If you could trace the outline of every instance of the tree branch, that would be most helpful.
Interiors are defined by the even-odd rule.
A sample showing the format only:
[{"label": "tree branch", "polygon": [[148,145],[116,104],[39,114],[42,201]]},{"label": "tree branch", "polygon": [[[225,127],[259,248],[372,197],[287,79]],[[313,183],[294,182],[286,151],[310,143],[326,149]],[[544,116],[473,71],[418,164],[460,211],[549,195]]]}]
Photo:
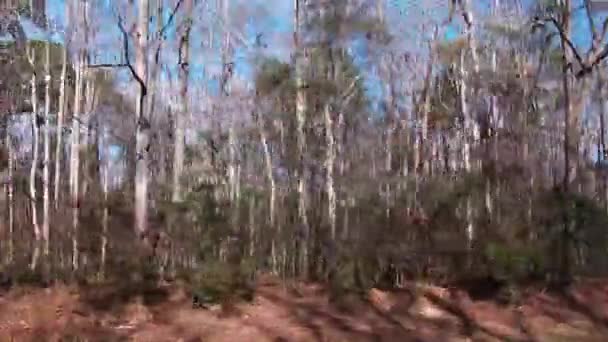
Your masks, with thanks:
[{"label": "tree branch", "polygon": [[121,15],[117,13],[118,19],[118,26],[121,31],[123,38],[123,50],[125,62],[124,64],[130,71],[132,75],[138,83],[144,96],[147,94],[147,87],[145,81],[141,77],[136,71],[130,61],[128,38],[128,33],[125,28],[123,24],[123,19]]},{"label": "tree branch", "polygon": [[102,63],[100,64],[91,64],[86,66],[86,67],[91,69],[102,68],[119,68],[128,67],[128,64],[126,63],[120,63],[116,64],[114,63]]},{"label": "tree branch", "polygon": [[594,24],[591,11],[591,4],[590,0],[585,0],[585,4],[586,14],[589,26],[593,39],[594,46],[596,41],[598,39],[597,32],[597,31]]},{"label": "tree branch", "polygon": [[[594,37],[592,48],[588,53],[588,57],[586,61],[584,61],[570,39],[566,35],[560,23],[552,17],[541,19],[536,18],[538,21],[545,22],[551,22],[556,29],[557,29],[563,43],[567,45],[574,55],[581,68],[576,74],[576,78],[581,78],[592,72],[593,68],[608,57],[608,44],[605,44],[601,50],[599,50],[599,45],[608,32],[608,19],[605,20],[603,25],[602,32]],[[592,32],[596,32],[594,28],[592,28]]]},{"label": "tree branch", "polygon": [[571,50],[580,66],[584,68],[585,64],[586,65],[582,58],[573,44],[571,40],[567,37],[561,24],[553,17],[546,17],[548,18],[537,19],[544,22],[551,22],[556,29],[557,29],[563,44],[564,42],[569,48]]},{"label": "tree branch", "polygon": [[[161,29],[161,30],[157,32],[156,37],[157,35],[156,40],[157,39],[162,36],[165,32],[170,26],[174,20],[176,14],[180,7],[183,2],[183,0],[178,0],[178,1],[170,14],[168,21],[164,25]],[[160,19],[161,18],[157,19],[160,20]]]}]

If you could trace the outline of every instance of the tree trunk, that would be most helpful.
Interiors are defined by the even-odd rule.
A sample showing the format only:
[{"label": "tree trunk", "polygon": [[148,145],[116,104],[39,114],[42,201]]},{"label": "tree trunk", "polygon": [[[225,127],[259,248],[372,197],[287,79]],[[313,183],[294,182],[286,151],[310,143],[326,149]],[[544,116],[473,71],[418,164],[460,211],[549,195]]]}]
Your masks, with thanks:
[{"label": "tree trunk", "polygon": [[429,113],[431,108],[431,89],[433,65],[435,61],[434,56],[434,51],[433,47],[438,33],[438,27],[435,25],[433,36],[429,44],[429,59],[427,63],[425,74],[423,92],[422,116],[421,139],[420,145],[419,147],[422,153],[423,170],[427,175],[429,171],[429,165],[430,159],[428,155],[429,152],[428,139]]},{"label": "tree trunk", "polygon": [[173,172],[173,188],[172,199],[175,203],[182,200],[181,180],[184,164],[185,134],[185,119],[189,111],[188,83],[189,81],[189,56],[190,34],[193,17],[191,16],[192,8],[192,0],[186,0],[184,4],[184,13],[186,13],[186,23],[180,37],[179,56],[179,66],[180,92],[182,107],[176,113],[175,118],[174,149]]},{"label": "tree trunk", "polygon": [[32,112],[31,116],[32,134],[32,159],[30,171],[29,186],[29,192],[32,215],[32,223],[34,230],[35,240],[39,241],[41,237],[41,233],[38,221],[37,206],[36,179],[36,173],[38,165],[39,151],[39,133],[38,112],[37,83],[35,59],[36,58],[33,46],[30,46],[28,54],[28,58],[30,65],[34,71],[30,79]]},{"label": "tree trunk", "polygon": [[332,242],[336,240],[336,194],[334,186],[334,176],[335,154],[335,142],[333,128],[333,124],[329,104],[326,104],[324,109],[326,144],[326,158],[325,162],[326,176],[326,190],[328,198],[328,215],[330,223],[331,235]]},{"label": "tree trunk", "polygon": [[105,161],[103,168],[103,177],[102,181],[103,201],[102,229],[101,243],[100,250],[100,278],[103,279],[105,278],[106,261],[108,240],[109,210],[108,205],[108,198],[109,168],[108,161]]},{"label": "tree trunk", "polygon": [[8,251],[7,262],[10,263],[13,261],[14,253],[14,160],[13,143],[11,138],[10,131],[8,123],[7,122],[6,139],[6,145],[8,157],[8,172],[9,182],[7,183],[8,209]]},{"label": "tree trunk", "polygon": [[135,228],[135,232],[141,238],[147,230],[148,208],[148,177],[149,155],[150,142],[149,138],[150,132],[150,122],[145,100],[147,93],[147,49],[149,30],[148,26],[149,14],[149,7],[148,0],[138,0],[138,14],[135,38],[135,70],[139,78],[143,84],[140,84],[139,95],[136,105],[136,151],[135,156],[136,160],[135,171]]},{"label": "tree trunk", "polygon": [[63,153],[63,129],[65,105],[65,91],[66,85],[67,63],[67,47],[62,47],[62,69],[60,79],[59,100],[56,127],[55,165],[54,184],[54,206],[56,211],[58,209],[59,201],[59,196],[61,173],[61,161]]},{"label": "tree trunk", "polygon": [[43,227],[42,231],[44,242],[44,247],[43,251],[45,256],[48,256],[50,243],[49,237],[50,217],[50,198],[49,194],[50,178],[49,167],[50,169],[50,101],[51,103],[50,94],[51,81],[50,66],[50,41],[47,40],[45,47],[45,52],[46,56],[45,61],[45,102],[44,125],[44,145],[43,178]]},{"label": "tree trunk", "polygon": [[[561,42],[562,62],[562,83],[564,94],[564,140],[563,144],[564,154],[564,166],[563,191],[565,196],[569,196],[570,170],[570,122],[571,102],[569,84],[569,77],[568,54],[565,42],[563,38]],[[563,224],[560,244],[560,264],[559,283],[568,283],[570,279],[570,255],[569,251],[570,247],[569,238],[570,219],[567,214],[567,208],[563,208]],[[564,0],[562,11],[562,26],[567,38],[570,32],[570,0]]]},{"label": "tree trunk", "polygon": [[[467,98],[467,73],[465,69],[465,52],[462,50],[460,61],[460,99],[462,111],[464,119],[464,128],[462,133],[463,147],[463,154],[464,168],[467,174],[471,171],[470,154],[470,136],[469,134],[471,126],[471,116],[469,112]],[[467,195],[466,202],[466,225],[467,223],[466,231],[467,241],[469,249],[472,248],[472,244],[475,237],[475,229],[472,218],[472,211],[470,195]]]},{"label": "tree trunk", "polygon": [[305,48],[301,46],[301,41],[300,30],[302,26],[301,17],[304,12],[300,0],[294,0],[294,28],[295,62],[296,99],[295,103],[296,109],[297,144],[299,160],[298,171],[298,183],[297,187],[298,195],[298,213],[302,226],[302,237],[300,243],[301,250],[300,251],[302,276],[307,279],[308,261],[308,240],[310,231],[307,214],[306,193],[307,189],[306,180],[305,152],[306,144],[306,138],[304,130],[306,119],[307,106],[305,90],[306,86],[304,82],[304,68],[306,61],[307,54]]},{"label": "tree trunk", "polygon": [[72,209],[72,266],[74,270],[78,269],[78,239],[79,209],[79,190],[80,138],[80,121],[81,101],[83,81],[83,54],[79,51],[77,58],[75,69],[76,75],[74,97],[74,103],[72,120],[70,158],[70,201]]},{"label": "tree trunk", "polygon": [[[604,76],[605,70],[598,66],[597,72],[598,78],[598,93],[600,101],[599,120],[600,125],[598,134],[599,136],[599,147],[600,145],[598,161],[606,162],[608,153],[606,146],[606,116],[608,112],[608,102],[603,95],[606,93],[604,89],[605,83],[605,78]],[[605,210],[608,212],[608,177],[605,172],[602,175],[602,187]]]},{"label": "tree trunk", "polygon": [[91,160],[95,158],[91,156],[91,150],[90,146],[92,141],[96,141],[91,137],[95,133],[94,122],[92,119],[93,112],[95,108],[95,91],[94,76],[91,70],[87,68],[84,75],[86,80],[85,84],[84,109],[85,114],[82,121],[86,128],[86,132],[83,143],[81,147],[85,151],[83,163],[83,176],[81,193],[80,193],[79,198],[85,198],[89,189],[89,184],[92,178],[91,171]]}]

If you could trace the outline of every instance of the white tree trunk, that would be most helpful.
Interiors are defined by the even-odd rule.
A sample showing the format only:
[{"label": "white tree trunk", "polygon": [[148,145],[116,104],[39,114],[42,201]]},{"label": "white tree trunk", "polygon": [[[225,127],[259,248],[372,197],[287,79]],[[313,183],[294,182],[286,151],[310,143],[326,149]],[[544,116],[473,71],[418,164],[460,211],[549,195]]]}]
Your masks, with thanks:
[{"label": "white tree trunk", "polygon": [[[463,150],[464,167],[467,174],[471,171],[470,154],[470,139],[471,119],[468,107],[467,96],[467,81],[466,83],[467,74],[465,66],[465,53],[461,51],[460,66],[460,96],[461,106],[464,118],[464,129],[462,137],[464,143]],[[475,228],[472,219],[472,210],[470,196],[467,196],[466,203],[466,220],[467,224],[466,231],[468,246],[471,247],[475,236]]]},{"label": "white tree trunk", "polygon": [[50,104],[51,101],[50,96],[51,79],[50,68],[50,41],[47,40],[45,47],[46,58],[45,59],[45,102],[44,125],[44,131],[43,174],[43,224],[42,233],[44,241],[44,247],[43,251],[45,256],[49,254],[50,240],[49,230],[50,224],[50,196],[49,192],[50,180]]},{"label": "white tree trunk", "polygon": [[91,142],[91,137],[94,132],[92,124],[92,117],[95,106],[95,88],[93,72],[88,67],[84,73],[85,81],[84,104],[84,117],[82,118],[82,122],[86,129],[86,133],[84,136],[84,140],[80,147],[80,148],[86,152],[84,156],[83,165],[83,176],[82,185],[79,198],[85,198],[88,191],[90,179],[89,169],[90,161],[89,146]]},{"label": "white tree trunk", "polygon": [[237,195],[236,191],[237,189],[237,171],[236,142],[236,135],[234,125],[234,114],[230,124],[228,135],[229,160],[228,167],[229,191],[229,195],[230,201],[235,202]]},{"label": "white tree trunk", "polygon": [[468,0],[460,0],[462,8],[463,17],[465,26],[465,33],[466,33],[473,64],[475,74],[479,74],[479,60],[477,52],[477,46],[475,38],[475,34],[474,17]]},{"label": "white tree trunk", "polygon": [[[607,160],[608,152],[606,145],[606,117],[608,114],[608,101],[606,101],[606,97],[607,93],[604,87],[606,79],[605,76],[605,69],[599,67],[598,74],[598,90],[600,102],[599,118],[600,124],[599,131],[600,151],[600,155],[598,159],[604,162]],[[602,176],[602,184],[604,193],[603,194],[605,209],[608,213],[608,176],[604,173]]]},{"label": "white tree trunk", "polygon": [[83,58],[82,53],[78,53],[75,69],[76,75],[74,97],[74,103],[72,120],[70,158],[70,201],[72,209],[72,266],[74,270],[78,269],[78,239],[79,209],[79,179],[80,149],[80,121],[81,101],[83,81]]},{"label": "white tree trunk", "polygon": [[268,144],[267,137],[263,124],[259,118],[258,121],[258,127],[260,136],[260,140],[263,148],[266,171],[267,176],[271,193],[270,196],[269,210],[270,212],[270,225],[274,227],[275,217],[276,188],[273,172],[272,158]]},{"label": "white tree trunk", "polygon": [[301,16],[304,12],[300,0],[294,0],[294,29],[295,61],[296,105],[297,137],[298,154],[300,158],[298,176],[298,212],[303,228],[303,241],[301,241],[301,258],[302,270],[306,272],[308,265],[308,246],[309,226],[307,214],[305,159],[306,138],[304,130],[306,119],[307,106],[304,79],[304,68],[306,61],[306,49],[301,46],[301,42],[300,29],[302,24],[301,20]]},{"label": "white tree trunk", "polygon": [[250,196],[249,201],[249,256],[252,257],[255,255],[256,230],[255,223],[255,198]]},{"label": "white tree trunk", "polygon": [[420,147],[423,155],[423,170],[428,175],[430,159],[428,155],[429,151],[428,132],[429,113],[431,109],[431,89],[433,65],[435,61],[434,56],[434,50],[433,46],[435,42],[438,32],[438,27],[435,26],[433,35],[431,40],[428,44],[429,51],[429,55],[426,68],[424,84],[424,96],[422,108],[421,139]]},{"label": "white tree trunk", "polygon": [[182,105],[181,110],[178,110],[175,116],[174,148],[173,169],[173,188],[172,199],[175,203],[182,200],[181,179],[184,165],[185,133],[185,118],[189,111],[188,83],[189,79],[189,56],[190,34],[193,19],[191,15],[192,9],[192,0],[186,0],[184,4],[184,13],[186,13],[186,22],[180,38],[180,54],[179,68],[180,90],[181,101]]},{"label": "white tree trunk", "polygon": [[13,261],[14,251],[14,170],[14,159],[13,144],[10,133],[10,129],[7,129],[6,136],[6,143],[8,158],[8,173],[9,181],[7,184],[8,208],[8,253],[7,262],[10,263]]},{"label": "white tree trunk", "polygon": [[[264,126],[263,120],[258,116],[256,116],[256,122],[260,137],[260,141],[263,149],[266,172],[266,175],[268,179],[270,189],[269,210],[269,220],[271,229],[275,227],[276,187],[273,171],[272,157],[271,155],[266,132]],[[271,266],[273,273],[277,274],[278,270],[276,244],[276,238],[280,232],[280,224],[276,233],[272,238],[271,243]]]},{"label": "white tree trunk", "polygon": [[324,109],[326,144],[326,158],[325,162],[326,176],[326,190],[328,198],[328,216],[330,221],[331,235],[332,240],[336,240],[336,194],[334,186],[334,167],[336,154],[335,147],[335,142],[333,128],[333,124],[329,104],[326,104]]},{"label": "white tree trunk", "polygon": [[105,274],[108,239],[109,213],[108,204],[108,200],[109,166],[106,161],[106,163],[103,167],[103,172],[102,187],[104,203],[103,204],[102,227],[102,232],[100,254],[100,278],[104,280]]},{"label": "white tree trunk", "polygon": [[67,63],[67,47],[62,47],[62,69],[60,79],[59,100],[57,117],[56,128],[55,164],[54,185],[54,206],[56,211],[58,209],[59,201],[59,196],[61,173],[61,161],[63,153],[63,130],[65,106],[65,91],[66,85]]},{"label": "white tree trunk", "polygon": [[[32,215],[32,223],[36,241],[39,241],[41,237],[41,233],[38,221],[37,207],[36,178],[39,154],[39,133],[38,118],[37,83],[36,73],[34,72],[31,77],[30,81],[31,93],[31,98],[32,112],[31,116],[32,134],[32,159],[30,171],[29,186],[29,192]],[[33,47],[29,47],[28,58],[31,67],[35,70],[35,51]]]},{"label": "white tree trunk", "polygon": [[147,231],[148,189],[148,181],[150,120],[145,105],[147,73],[148,69],[147,64],[147,47],[149,31],[148,23],[149,17],[149,7],[148,0],[138,0],[138,14],[135,38],[135,70],[138,76],[144,83],[144,85],[140,85],[140,92],[136,107],[136,118],[137,122],[136,135],[135,198],[135,231],[140,237]]}]

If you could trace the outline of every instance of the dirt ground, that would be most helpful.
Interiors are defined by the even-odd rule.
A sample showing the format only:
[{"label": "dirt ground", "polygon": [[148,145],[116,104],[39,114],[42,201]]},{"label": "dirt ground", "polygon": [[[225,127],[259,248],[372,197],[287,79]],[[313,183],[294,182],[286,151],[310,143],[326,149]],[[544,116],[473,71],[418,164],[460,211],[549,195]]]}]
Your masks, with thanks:
[{"label": "dirt ground", "polygon": [[367,300],[356,298],[344,298],[338,303],[330,301],[324,287],[314,284],[285,285],[271,277],[263,277],[259,282],[254,300],[250,303],[229,304],[205,309],[192,308],[192,302],[179,285],[153,287],[136,285],[127,288],[108,285],[90,286],[84,288],[57,286],[48,289],[18,288],[0,294],[0,341],[227,341],[267,341],[271,342],[302,341],[442,341],[581,341],[608,341],[608,281],[588,281],[577,284],[571,290],[555,293],[537,291],[527,294],[520,307],[502,306],[490,300],[472,300],[461,291],[421,285],[397,291],[370,290]]}]

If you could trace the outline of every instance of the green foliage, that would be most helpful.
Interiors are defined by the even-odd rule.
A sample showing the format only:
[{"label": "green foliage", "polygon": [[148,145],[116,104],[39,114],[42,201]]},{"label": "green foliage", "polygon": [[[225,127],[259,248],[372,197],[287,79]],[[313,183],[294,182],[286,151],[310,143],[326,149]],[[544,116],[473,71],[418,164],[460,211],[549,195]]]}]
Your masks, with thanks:
[{"label": "green foliage", "polygon": [[273,58],[269,58],[262,61],[257,71],[255,79],[256,88],[260,96],[269,95],[278,90],[285,88],[290,88],[295,91],[293,82],[291,80],[292,76],[290,64],[283,63],[278,60]]},{"label": "green foliage", "polygon": [[313,34],[317,34],[322,37],[319,43],[332,45],[333,44],[345,42],[358,36],[364,35],[369,39],[375,38],[380,44],[388,44],[392,38],[385,23],[375,16],[368,16],[365,11],[360,8],[349,11],[343,10],[348,6],[353,6],[353,4],[345,0],[329,0],[324,4],[325,10],[323,16],[315,16],[308,20],[307,31]]},{"label": "green foliage", "polygon": [[433,90],[431,96],[431,103],[429,115],[429,127],[436,129],[447,129],[453,127],[456,118],[454,114],[454,109],[460,108],[460,103],[458,95],[458,89],[456,76],[451,68],[443,68],[435,77]]},{"label": "green foliage", "polygon": [[497,278],[512,282],[527,280],[540,274],[547,269],[546,259],[543,255],[542,250],[535,246],[526,245],[520,246],[510,246],[504,243],[495,243],[491,242],[486,245],[484,252],[484,256],[489,262],[489,270],[492,275]]},{"label": "green foliage", "polygon": [[443,41],[439,42],[436,52],[439,59],[441,63],[445,65],[449,65],[458,61],[462,52],[468,47],[466,38],[462,37],[457,39],[449,41]]},{"label": "green foliage", "polygon": [[236,299],[249,301],[253,299],[254,291],[255,269],[250,262],[242,262],[238,264],[234,264],[220,261],[210,261],[202,265],[199,270],[195,271],[191,279],[191,292],[196,302],[201,305],[208,305],[222,302],[232,299]]}]

